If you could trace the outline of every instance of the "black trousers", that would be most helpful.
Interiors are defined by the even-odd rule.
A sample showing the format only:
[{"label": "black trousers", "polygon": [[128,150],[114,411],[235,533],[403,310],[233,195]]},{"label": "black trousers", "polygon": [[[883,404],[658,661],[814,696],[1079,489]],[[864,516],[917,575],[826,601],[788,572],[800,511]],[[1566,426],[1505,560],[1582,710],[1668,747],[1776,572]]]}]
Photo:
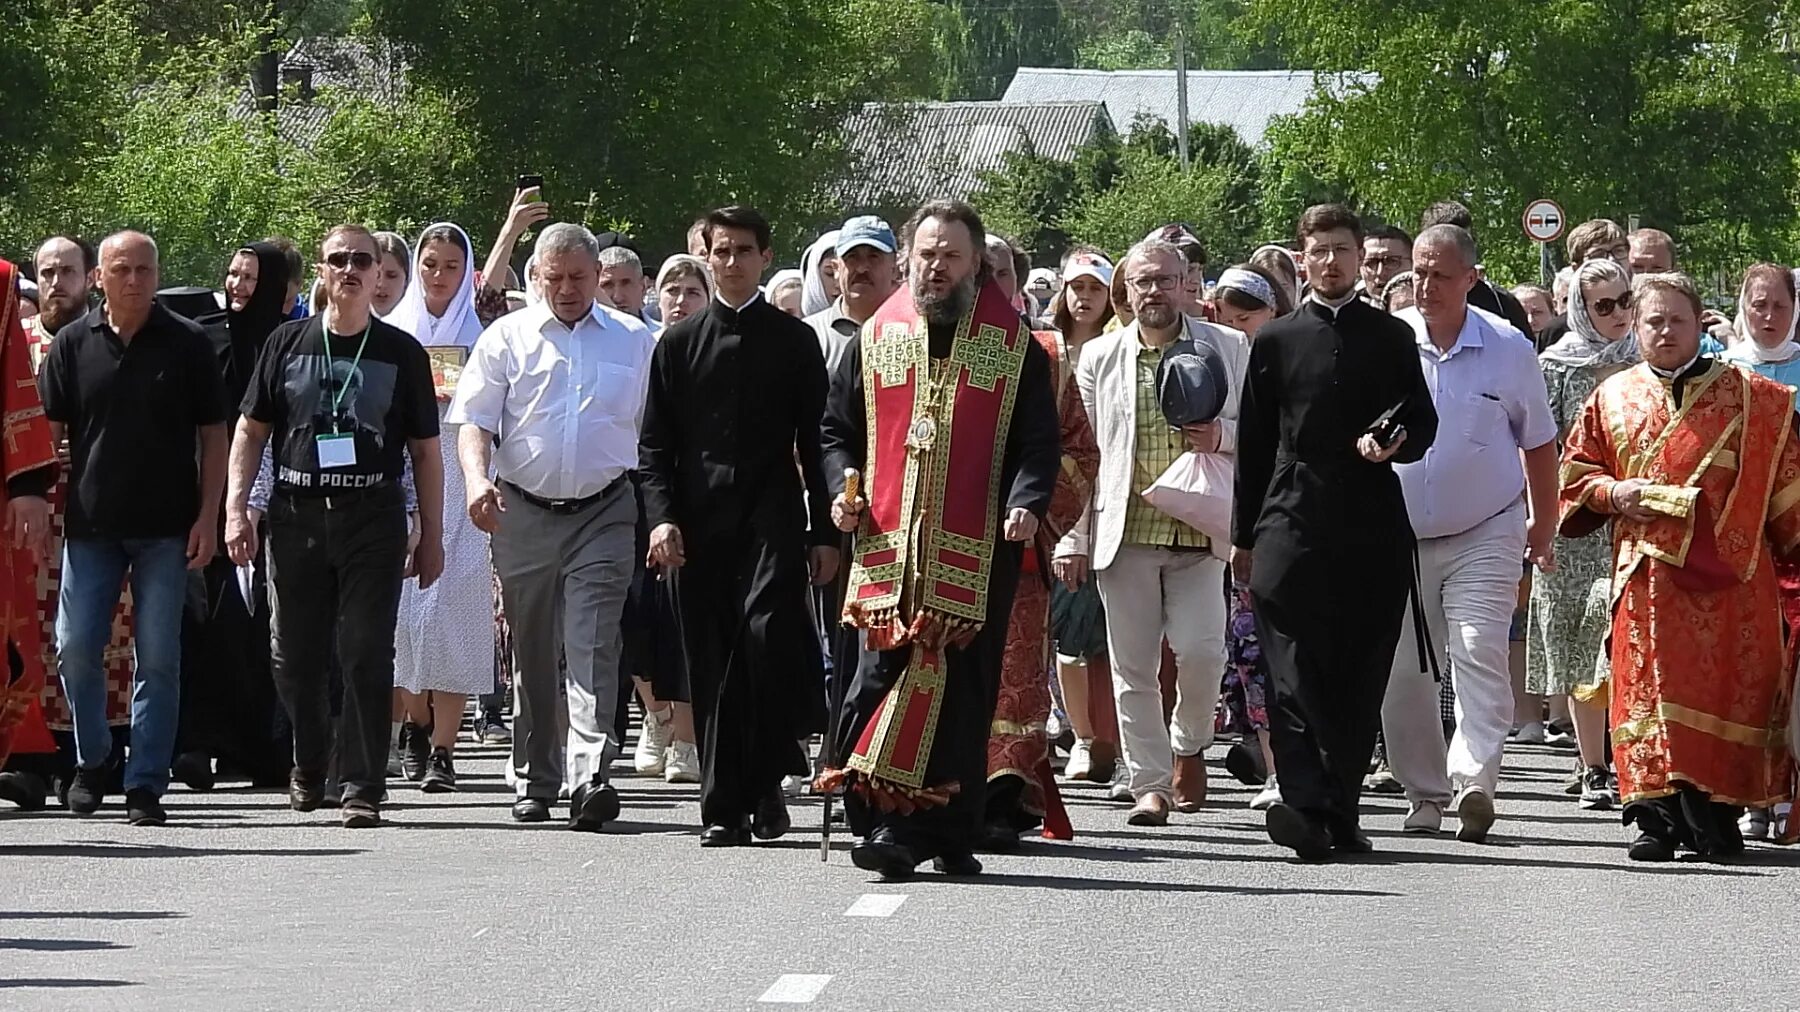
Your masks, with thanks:
[{"label": "black trousers", "polygon": [[719,540],[693,547],[673,583],[687,655],[692,702],[702,768],[701,817],[705,824],[735,825],[754,811],[758,801],[779,790],[783,776],[807,774],[810,767],[797,739],[814,731],[823,712],[822,663],[809,606],[806,548],[798,535],[782,542],[754,537],[735,542]]},{"label": "black trousers", "polygon": [[1403,568],[1383,575],[1350,566],[1336,587],[1320,587],[1312,594],[1253,595],[1256,632],[1269,680],[1267,702],[1270,742],[1284,802],[1328,823],[1353,828],[1357,823],[1362,785],[1381,725],[1381,710],[1405,611],[1408,586]]},{"label": "black trousers", "polygon": [[202,751],[262,785],[280,784],[285,780],[291,747],[289,727],[271,677],[269,613],[266,590],[266,566],[258,566],[251,590],[255,608],[246,605],[239,587],[237,569],[226,556],[219,556],[200,571],[190,572],[188,601],[184,610],[182,700],[177,752]]},{"label": "black trousers", "polygon": [[314,782],[323,782],[331,759],[334,733],[330,695],[330,659],[334,643],[343,680],[341,739],[337,744],[337,771],[346,795],[377,803],[385,787],[395,655],[394,637],[408,534],[404,508],[398,487],[387,487],[342,497],[306,498],[276,493],[268,515],[268,552],[274,682],[293,726],[293,754],[296,773]]}]

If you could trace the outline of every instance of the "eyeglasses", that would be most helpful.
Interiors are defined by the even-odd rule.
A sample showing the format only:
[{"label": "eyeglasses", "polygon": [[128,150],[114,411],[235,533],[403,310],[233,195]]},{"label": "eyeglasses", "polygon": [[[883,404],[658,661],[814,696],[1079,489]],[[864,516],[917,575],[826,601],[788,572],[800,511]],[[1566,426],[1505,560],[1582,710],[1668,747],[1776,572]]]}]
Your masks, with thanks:
[{"label": "eyeglasses", "polygon": [[1633,303],[1633,294],[1628,291],[1615,298],[1602,298],[1595,301],[1592,305],[1593,314],[1598,317],[1610,317],[1617,310],[1629,310]]},{"label": "eyeglasses", "polygon": [[1396,256],[1374,256],[1365,258],[1363,262],[1365,266],[1379,271],[1389,267],[1398,267],[1406,262],[1403,258]]},{"label": "eyeglasses", "polygon": [[1128,284],[1137,293],[1144,294],[1155,290],[1170,291],[1177,287],[1184,279],[1182,275],[1162,274],[1151,276],[1126,279]]},{"label": "eyeglasses", "polygon": [[334,270],[341,271],[352,269],[359,271],[367,270],[374,266],[375,258],[373,254],[362,250],[353,251],[343,250],[336,250],[325,257],[326,264]]}]

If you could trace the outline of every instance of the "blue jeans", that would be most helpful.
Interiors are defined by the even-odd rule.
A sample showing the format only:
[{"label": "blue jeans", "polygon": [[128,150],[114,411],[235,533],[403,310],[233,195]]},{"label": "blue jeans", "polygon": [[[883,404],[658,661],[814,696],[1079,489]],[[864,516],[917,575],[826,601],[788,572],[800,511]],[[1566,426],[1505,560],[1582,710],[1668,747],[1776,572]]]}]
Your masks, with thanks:
[{"label": "blue jeans", "polygon": [[73,719],[78,764],[84,768],[96,768],[108,760],[113,742],[108,728],[104,653],[111,636],[113,618],[128,571],[133,595],[133,626],[136,668],[132,700],[129,754],[124,775],[125,790],[144,788],[160,797],[168,784],[179,715],[181,622],[187,582],[186,538],[117,539],[72,539],[65,540],[56,627],[59,671]]}]

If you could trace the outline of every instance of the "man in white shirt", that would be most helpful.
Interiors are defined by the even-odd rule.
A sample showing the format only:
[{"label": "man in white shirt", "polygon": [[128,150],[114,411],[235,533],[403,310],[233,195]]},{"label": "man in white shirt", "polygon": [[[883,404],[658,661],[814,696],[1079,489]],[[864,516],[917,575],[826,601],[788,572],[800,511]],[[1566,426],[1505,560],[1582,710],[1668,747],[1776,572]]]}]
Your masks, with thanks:
[{"label": "man in white shirt", "polygon": [[[596,238],[582,226],[563,223],[547,227],[536,242],[536,281],[544,302],[503,317],[480,336],[464,369],[445,422],[459,425],[458,446],[473,524],[489,533],[512,638],[517,708],[511,762],[518,795],[512,814],[520,822],[545,821],[562,788],[570,791],[570,829],[596,831],[619,814],[619,799],[606,774],[620,747],[615,725],[619,680],[621,615],[634,569],[636,502],[627,476],[636,465],[653,338],[643,322],[597,303],[599,267]],[[559,660],[566,665],[567,744],[559,740]]]},{"label": "man in white shirt", "polygon": [[[1108,644],[1123,748],[1134,802],[1130,825],[1166,825],[1170,808],[1198,812],[1207,791],[1202,751],[1211,741],[1225,655],[1224,546],[1212,546],[1202,532],[1151,507],[1140,494],[1185,451],[1234,454],[1238,407],[1249,349],[1241,332],[1200,321],[1181,312],[1187,263],[1180,246],[1154,237],[1136,246],[1120,266],[1135,319],[1131,325],[1092,339],[1081,353],[1075,377],[1101,454],[1099,473],[1087,511],[1056,548],[1055,573],[1069,586],[1079,585],[1091,564],[1106,611]],[[1174,431],[1163,414],[1157,394],[1158,364],[1167,345],[1185,337],[1214,346],[1226,362],[1229,384],[1224,409],[1215,421]],[[1165,638],[1178,660],[1177,701],[1168,723],[1164,719],[1158,675]]]},{"label": "man in white shirt", "polygon": [[[1393,664],[1383,710],[1384,733],[1391,770],[1406,788],[1411,807],[1403,828],[1410,832],[1436,833],[1447,805],[1460,815],[1459,840],[1484,842],[1495,818],[1493,799],[1513,706],[1508,661],[1508,635],[1522,558],[1549,568],[1556,517],[1558,451],[1556,427],[1532,342],[1503,318],[1467,304],[1468,292],[1477,284],[1475,243],[1466,230],[1446,223],[1423,230],[1413,247],[1416,305],[1397,315],[1414,329],[1424,376],[1440,420],[1437,440],[1421,461],[1397,466],[1417,544],[1421,587],[1412,608],[1421,610],[1439,664],[1424,664],[1414,625],[1407,625]],[[1433,672],[1439,668],[1454,681],[1457,727],[1446,750]]]}]

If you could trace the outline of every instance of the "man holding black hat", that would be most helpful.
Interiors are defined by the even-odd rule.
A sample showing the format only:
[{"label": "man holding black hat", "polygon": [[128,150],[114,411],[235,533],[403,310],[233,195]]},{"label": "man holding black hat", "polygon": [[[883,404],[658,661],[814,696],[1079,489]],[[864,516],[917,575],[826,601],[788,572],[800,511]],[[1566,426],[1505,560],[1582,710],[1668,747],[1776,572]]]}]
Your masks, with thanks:
[{"label": "man holding black hat", "polygon": [[[1057,575],[1073,587],[1093,568],[1106,609],[1108,638],[1123,748],[1135,804],[1127,822],[1155,827],[1166,824],[1170,808],[1196,812],[1206,796],[1205,766],[1200,753],[1211,740],[1225,654],[1224,563],[1202,532],[1154,508],[1136,493],[1152,484],[1185,451],[1234,454],[1238,400],[1249,348],[1243,334],[1184,315],[1181,305],[1189,260],[1177,244],[1155,236],[1136,245],[1121,265],[1135,321],[1130,325],[1092,340],[1079,358],[1076,377],[1100,450],[1100,471],[1086,515],[1057,546]],[[1228,386],[1223,409],[1215,421],[1173,429],[1160,406],[1157,377],[1165,348],[1182,337],[1214,347],[1227,365]],[[1158,676],[1165,637],[1178,660],[1177,701],[1169,723],[1164,722]]]}]

